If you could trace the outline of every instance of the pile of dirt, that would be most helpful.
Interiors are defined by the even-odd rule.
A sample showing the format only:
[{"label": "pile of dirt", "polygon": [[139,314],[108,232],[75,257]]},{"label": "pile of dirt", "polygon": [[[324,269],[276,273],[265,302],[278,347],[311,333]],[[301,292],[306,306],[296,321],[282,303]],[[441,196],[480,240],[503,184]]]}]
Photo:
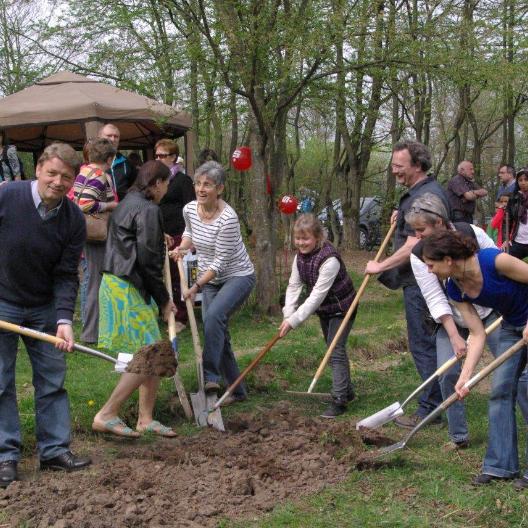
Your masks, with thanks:
[{"label": "pile of dirt", "polygon": [[176,358],[170,342],[166,340],[162,340],[142,347],[135,353],[133,358],[126,368],[126,372],[130,373],[161,377],[170,377],[174,376],[177,366]]},{"label": "pile of dirt", "polygon": [[[112,459],[104,458],[88,470],[71,474],[39,473],[36,478],[13,483],[8,489],[0,493],[0,506],[10,517],[12,525],[25,521],[31,527],[155,527],[159,526],[210,527],[218,525],[222,519],[254,518],[274,508],[278,503],[318,491],[326,486],[343,480],[364,448],[364,441],[349,421],[328,422],[299,415],[288,402],[281,402],[270,410],[260,409],[260,415],[238,415],[235,421],[227,422],[228,433],[223,433],[210,429],[190,437],[179,437],[173,440],[163,439],[147,445],[121,445]],[[371,433],[371,443],[377,443],[376,433]]]}]

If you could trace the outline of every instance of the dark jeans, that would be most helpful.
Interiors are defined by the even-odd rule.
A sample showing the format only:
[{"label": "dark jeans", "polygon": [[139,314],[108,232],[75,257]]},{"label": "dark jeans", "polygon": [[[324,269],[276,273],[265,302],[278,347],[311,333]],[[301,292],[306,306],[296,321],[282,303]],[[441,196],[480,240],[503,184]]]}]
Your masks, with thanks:
[{"label": "dark jeans", "polygon": [[[220,285],[207,284],[203,287],[202,314],[204,329],[204,342],[203,357],[204,377],[205,381],[219,382],[222,376],[229,385],[236,380],[240,372],[231,345],[228,324],[230,316],[245,302],[255,285],[255,274],[251,275],[230,278]],[[245,396],[246,390],[242,383],[234,392],[234,396]]]},{"label": "dark jeans", "polygon": [[[66,368],[65,353],[46,342],[23,336],[22,339],[25,345],[32,365],[36,418],[37,449],[41,460],[51,459],[67,451],[70,443],[70,420],[68,396],[64,387]],[[20,459],[21,437],[15,385],[15,369],[17,353],[18,334],[0,330],[0,462]],[[0,319],[6,321],[51,334],[56,334],[56,311],[53,305],[31,308],[26,308],[0,300]]]},{"label": "dark jeans", "polygon": [[[332,371],[332,376],[333,380],[332,387],[332,395],[335,401],[341,404],[346,404],[348,401],[348,396],[353,390],[350,373],[350,365],[348,355],[346,349],[346,343],[354,322],[355,313],[347,324],[330,357],[329,361]],[[328,318],[324,318],[320,317],[320,323],[327,346],[331,344],[345,316],[341,315]]]},{"label": "dark jeans", "polygon": [[[417,370],[422,380],[429,378],[436,370],[437,359],[436,352],[436,339],[434,335],[430,335],[424,323],[425,317],[429,312],[427,305],[422,295],[418,285],[411,285],[403,288],[404,301],[407,324],[408,340],[409,349],[413,358]],[[431,412],[442,402],[442,398],[440,388],[438,381],[435,381],[424,389],[419,399],[419,404],[416,414],[421,417],[425,417]]]}]

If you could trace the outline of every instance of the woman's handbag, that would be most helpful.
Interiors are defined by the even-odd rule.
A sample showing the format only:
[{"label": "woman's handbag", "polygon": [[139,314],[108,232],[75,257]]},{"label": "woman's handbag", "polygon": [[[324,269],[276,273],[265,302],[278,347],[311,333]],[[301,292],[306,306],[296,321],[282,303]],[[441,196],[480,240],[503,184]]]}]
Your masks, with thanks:
[{"label": "woman's handbag", "polygon": [[[88,214],[84,213],[85,221],[86,219],[87,238],[87,242],[105,242],[107,238],[109,217],[111,213],[109,210],[104,212]],[[84,184],[75,201],[79,206],[79,201],[82,194],[87,185],[87,182],[95,171],[94,168],[86,178]]]}]

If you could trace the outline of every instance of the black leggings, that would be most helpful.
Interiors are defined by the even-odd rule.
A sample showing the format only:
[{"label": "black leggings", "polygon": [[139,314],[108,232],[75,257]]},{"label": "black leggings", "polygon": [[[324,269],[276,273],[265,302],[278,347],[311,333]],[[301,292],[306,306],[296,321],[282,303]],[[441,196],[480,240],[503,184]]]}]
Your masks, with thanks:
[{"label": "black leggings", "polygon": [[528,257],[528,244],[524,244],[513,241],[509,251],[509,254],[513,256],[522,260],[527,257]]}]

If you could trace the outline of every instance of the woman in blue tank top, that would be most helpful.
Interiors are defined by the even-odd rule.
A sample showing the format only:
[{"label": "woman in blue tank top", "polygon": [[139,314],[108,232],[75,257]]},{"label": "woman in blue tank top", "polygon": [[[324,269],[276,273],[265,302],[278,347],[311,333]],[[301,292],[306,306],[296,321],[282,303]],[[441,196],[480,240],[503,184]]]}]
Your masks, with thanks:
[{"label": "woman in blue tank top", "polygon": [[[482,354],[486,338],[483,324],[471,303],[492,308],[504,316],[500,330],[498,356],[503,353],[520,339],[528,343],[528,264],[497,249],[490,248],[478,251],[474,240],[457,232],[447,231],[433,234],[424,241],[423,256],[430,272],[434,273],[441,279],[448,279],[447,292],[466,321],[471,337],[468,345],[467,356],[455,389],[462,399],[470,392],[463,385],[470,379]],[[488,448],[483,462],[482,471],[472,482],[477,485],[487,484],[496,479],[511,479],[519,476],[519,469],[515,407],[518,380],[526,362],[526,346],[496,369],[493,375],[489,406],[489,421]],[[515,480],[514,485],[518,490],[528,488],[528,470],[523,477]]]}]

